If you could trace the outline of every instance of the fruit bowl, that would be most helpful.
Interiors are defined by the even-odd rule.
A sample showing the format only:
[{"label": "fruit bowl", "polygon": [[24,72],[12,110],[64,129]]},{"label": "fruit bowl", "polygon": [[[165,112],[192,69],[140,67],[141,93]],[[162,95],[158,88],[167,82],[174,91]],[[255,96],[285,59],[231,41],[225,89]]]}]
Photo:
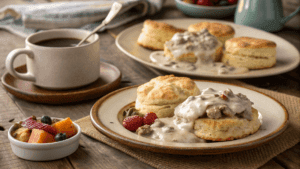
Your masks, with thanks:
[{"label": "fruit bowl", "polygon": [[[16,139],[12,136],[12,132],[17,129],[14,126],[14,125],[9,128],[8,133],[8,138],[9,138],[12,150],[15,155],[23,159],[34,161],[47,161],[54,160],[66,157],[73,153],[78,149],[79,143],[79,139],[81,134],[81,130],[80,126],[73,122],[74,126],[76,127],[77,131],[76,135],[62,141],[55,142],[49,143],[29,143],[20,141]],[[61,118],[51,117],[53,119],[58,119],[62,120]]]},{"label": "fruit bowl", "polygon": [[230,16],[234,14],[237,5],[221,6],[206,6],[194,4],[187,3],[182,1],[183,0],[175,0],[177,8],[183,12],[185,14],[189,16],[200,18],[222,18]]}]

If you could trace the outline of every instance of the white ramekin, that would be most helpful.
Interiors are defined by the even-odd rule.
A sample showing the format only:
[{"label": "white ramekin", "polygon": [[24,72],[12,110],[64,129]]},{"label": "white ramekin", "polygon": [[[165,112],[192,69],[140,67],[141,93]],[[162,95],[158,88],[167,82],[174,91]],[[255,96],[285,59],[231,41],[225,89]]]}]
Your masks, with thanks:
[{"label": "white ramekin", "polygon": [[[14,131],[14,125],[9,128],[8,133],[8,138],[9,138],[12,150],[15,155],[23,159],[34,161],[45,161],[54,160],[66,157],[75,152],[78,148],[79,144],[79,140],[81,133],[81,129],[79,125],[73,122],[73,123],[77,129],[77,134],[73,136],[72,137],[62,141],[50,143],[29,143],[20,141],[16,139],[12,136],[12,131]],[[53,118],[51,119],[61,119],[59,118],[51,117]]]}]

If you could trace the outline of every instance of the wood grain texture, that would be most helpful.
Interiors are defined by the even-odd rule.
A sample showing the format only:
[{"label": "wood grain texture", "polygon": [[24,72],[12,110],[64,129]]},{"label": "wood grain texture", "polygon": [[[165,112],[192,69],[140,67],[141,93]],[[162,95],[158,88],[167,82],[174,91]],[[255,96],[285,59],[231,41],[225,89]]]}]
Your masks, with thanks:
[{"label": "wood grain texture", "polygon": [[[8,73],[5,73],[1,79],[3,85],[8,92],[17,97],[28,101],[37,103],[54,104],[60,104],[76,102],[98,98],[112,91],[118,87],[121,80],[121,73],[118,68],[112,65],[102,62],[100,64],[100,71],[101,73],[99,78],[94,82],[83,87],[78,88],[69,90],[61,90],[57,91],[53,90],[48,90],[35,86],[32,82],[19,79],[14,77]],[[27,73],[26,65],[21,66],[16,68],[16,71],[22,73]]]},{"label": "wood grain texture", "polygon": [[[153,168],[140,161],[107,145],[90,138],[82,135],[79,149],[73,154],[66,158],[49,162],[34,162],[23,160],[17,157],[12,153],[7,135],[7,130],[0,132],[0,169],[13,168],[31,168],[47,168],[51,169],[72,168],[118,168],[122,169],[127,168]],[[170,73],[157,70],[143,65],[133,60],[120,51],[116,46],[114,37],[123,30],[138,23],[142,23],[146,19],[151,19],[155,20],[159,19],[188,18],[177,9],[173,0],[167,0],[163,10],[156,15],[144,17],[106,32],[99,33],[100,37],[101,61],[115,65],[120,69],[123,75],[119,88],[144,83],[159,75],[165,75]],[[90,109],[97,99],[94,99],[77,103],[72,103],[60,105],[51,105],[39,104],[25,101],[15,97],[4,90],[3,85],[0,88],[0,124],[7,129],[14,123],[8,121],[13,118],[15,122],[32,115],[40,116],[45,115],[56,117],[70,117],[73,121],[89,115]],[[255,86],[300,97],[300,72],[299,67],[294,70],[281,75],[262,78],[246,79],[242,81]],[[262,169],[300,168],[300,142],[297,145],[274,158],[262,167]],[[5,72],[5,59],[8,53],[14,49],[24,47],[24,39],[5,30],[0,30],[0,75],[2,76]],[[274,33],[290,42],[300,51],[300,31],[285,27],[281,31]],[[30,1],[24,0],[0,0],[0,7],[10,4],[18,4],[27,3]],[[25,58],[23,55],[16,60],[15,66],[19,66],[25,63]],[[223,18],[227,21],[233,21],[233,17]],[[200,80],[206,78],[196,78]]]},{"label": "wood grain texture", "polygon": [[[11,149],[10,144],[10,143],[7,136],[7,132],[10,126],[26,117],[26,115],[24,115],[13,101],[8,95],[6,91],[2,88],[0,88],[0,105],[1,109],[0,114],[0,125],[2,125],[5,129],[4,131],[0,131],[0,167],[1,169],[10,168],[33,168],[31,169],[43,168],[47,169],[54,168],[52,169],[57,168],[57,169],[62,168],[62,166],[65,168],[73,168],[69,164],[66,158],[59,160],[51,162],[38,162],[40,163],[28,161],[21,159],[14,155]],[[15,120],[13,122],[9,122],[10,118]]]}]

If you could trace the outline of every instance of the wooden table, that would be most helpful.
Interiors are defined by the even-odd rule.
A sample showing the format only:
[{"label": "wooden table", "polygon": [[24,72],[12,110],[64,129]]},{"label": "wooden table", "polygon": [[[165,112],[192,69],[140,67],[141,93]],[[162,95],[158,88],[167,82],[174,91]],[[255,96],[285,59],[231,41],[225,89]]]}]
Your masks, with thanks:
[{"label": "wooden table", "polygon": [[[0,90],[0,125],[4,126],[5,131],[0,131],[0,168],[52,168],[105,168],[109,169],[114,168],[152,168],[152,167],[124,153],[91,138],[82,135],[80,142],[80,146],[74,154],[62,159],[49,162],[34,162],[23,160],[17,157],[12,153],[7,135],[7,129],[14,123],[8,121],[13,118],[17,121],[32,115],[39,116],[46,115],[54,117],[71,117],[71,119],[76,120],[89,115],[89,112],[96,99],[74,104],[54,105],[38,104],[25,101],[17,98],[10,94],[1,85]],[[115,39],[116,35],[126,28],[142,22],[146,19],[144,17],[135,21],[115,29],[100,33],[101,41],[101,60],[116,66],[120,69],[123,75],[121,84],[119,88],[132,85],[142,84],[159,75],[164,75],[168,74],[143,65],[133,60],[120,51],[115,44]],[[292,95],[300,97],[300,73],[299,68],[284,74],[268,77],[242,80],[242,81],[255,86]],[[265,169],[270,168],[276,169],[283,168],[300,168],[300,142],[297,145],[286,151],[280,154],[261,167]],[[0,75],[2,76],[5,72],[5,58],[10,51],[16,48],[24,47],[24,38],[19,37],[4,30],[0,30]],[[147,18],[153,19],[188,18],[176,8],[173,0],[168,0],[162,11],[155,15]],[[285,26],[281,31],[274,33],[292,43],[300,51],[300,30],[296,30]],[[5,0],[0,2],[0,7],[9,4],[19,3],[22,0]],[[16,66],[25,63],[25,58],[17,59]],[[233,21],[232,17],[223,20]]]}]

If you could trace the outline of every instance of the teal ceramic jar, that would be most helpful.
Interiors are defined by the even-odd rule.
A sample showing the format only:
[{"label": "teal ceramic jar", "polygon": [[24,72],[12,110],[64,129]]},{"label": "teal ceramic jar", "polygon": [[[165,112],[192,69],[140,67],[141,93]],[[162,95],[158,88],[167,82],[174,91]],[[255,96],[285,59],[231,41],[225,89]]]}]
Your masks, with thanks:
[{"label": "teal ceramic jar", "polygon": [[270,32],[278,31],[279,30],[283,28],[284,24],[294,16],[300,11],[300,7],[294,12],[288,16],[284,18],[283,12],[282,1],[280,0],[239,0],[238,4],[236,9],[234,22],[237,24],[249,26],[264,30]]}]

